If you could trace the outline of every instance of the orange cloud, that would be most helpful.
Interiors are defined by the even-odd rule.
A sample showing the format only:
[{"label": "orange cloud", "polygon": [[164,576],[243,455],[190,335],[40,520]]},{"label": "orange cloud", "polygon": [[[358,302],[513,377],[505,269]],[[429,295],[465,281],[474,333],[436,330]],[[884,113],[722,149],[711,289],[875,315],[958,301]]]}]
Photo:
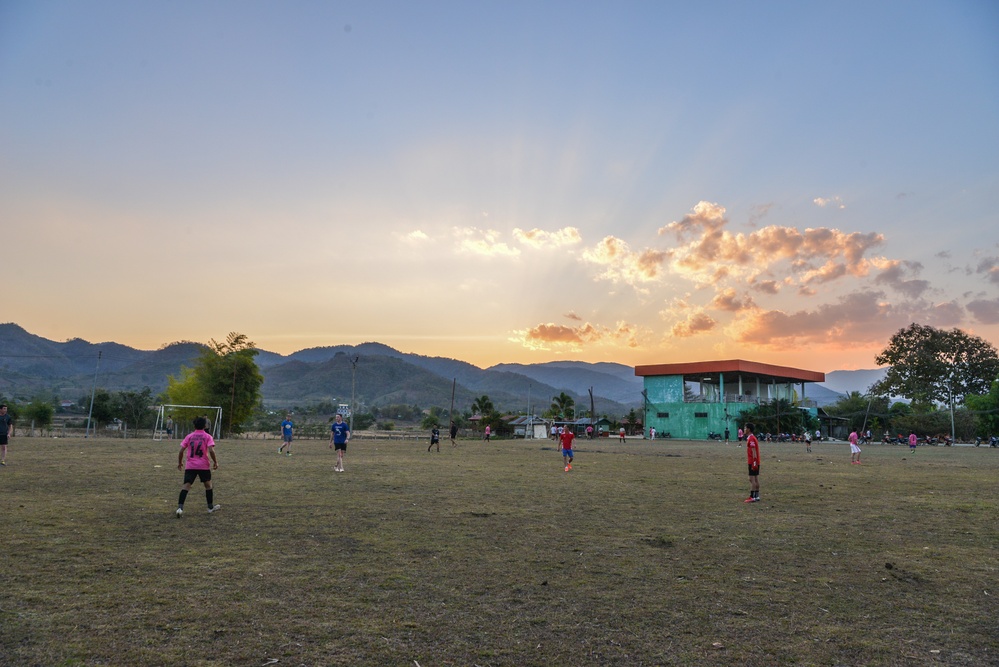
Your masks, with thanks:
[{"label": "orange cloud", "polygon": [[837,302],[819,305],[813,310],[801,310],[791,313],[778,310],[757,310],[749,313],[733,325],[732,329],[737,340],[742,343],[773,347],[782,347],[792,345],[828,345],[836,347],[853,344],[885,342],[900,327],[912,322],[919,322],[941,327],[955,326],[962,321],[961,307],[952,302],[933,304],[917,302],[892,305],[881,291],[864,290],[841,297]]},{"label": "orange cloud", "polygon": [[692,213],[681,220],[660,228],[659,235],[673,235],[682,243],[691,240],[673,250],[670,269],[699,283],[713,284],[722,276],[754,278],[784,262],[787,268],[780,273],[791,273],[792,281],[803,284],[831,282],[848,275],[865,276],[872,269],[872,262],[864,256],[874,248],[884,243],[883,235],[875,233],[845,233],[835,229],[821,228],[801,231],[795,228],[771,225],[747,234],[730,232],[724,228],[728,225],[724,207],[702,201],[695,206]]},{"label": "orange cloud", "polygon": [[657,280],[661,275],[663,262],[668,258],[670,252],[653,249],[647,249],[641,252],[632,252],[626,242],[613,236],[607,236],[593,248],[584,250],[583,259],[593,264],[604,267],[603,272],[597,277],[615,282],[623,282],[632,286]]},{"label": "orange cloud", "polygon": [[613,329],[586,323],[576,326],[568,326],[551,323],[544,323],[522,331],[517,331],[512,341],[519,342],[529,349],[539,350],[572,351],[581,349],[584,345],[614,343],[636,348],[640,343],[642,338],[647,335],[647,331],[639,326],[622,321],[618,321]]},{"label": "orange cloud", "polygon": [[676,323],[671,330],[671,335],[675,337],[685,338],[714,329],[717,324],[715,320],[703,312],[698,312],[690,314],[686,320]]},{"label": "orange cloud", "polygon": [[719,310],[735,312],[748,308],[754,307],[754,302],[748,295],[741,298],[738,297],[735,290],[731,288],[726,288],[715,295],[710,304],[710,307]]}]

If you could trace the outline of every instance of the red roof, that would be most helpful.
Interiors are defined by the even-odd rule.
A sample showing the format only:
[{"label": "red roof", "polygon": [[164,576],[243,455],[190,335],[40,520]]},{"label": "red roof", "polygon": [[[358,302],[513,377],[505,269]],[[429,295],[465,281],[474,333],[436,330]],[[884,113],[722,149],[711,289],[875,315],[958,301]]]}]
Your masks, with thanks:
[{"label": "red roof", "polygon": [[825,378],[825,373],[737,359],[733,360],[647,365],[635,366],[635,376],[698,375],[717,373],[743,373],[806,382],[823,382]]}]

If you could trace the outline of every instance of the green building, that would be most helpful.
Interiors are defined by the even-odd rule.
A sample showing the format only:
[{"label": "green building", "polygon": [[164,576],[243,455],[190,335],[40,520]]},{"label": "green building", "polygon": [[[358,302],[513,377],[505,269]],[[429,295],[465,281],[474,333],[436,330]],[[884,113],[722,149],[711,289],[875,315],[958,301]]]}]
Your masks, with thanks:
[{"label": "green building", "polygon": [[673,438],[704,439],[712,432],[723,434],[728,427],[733,440],[740,423],[739,417],[744,410],[759,404],[784,399],[815,416],[818,405],[806,398],[806,383],[825,381],[824,373],[743,360],[727,360],[636,366],[635,374],[644,378],[644,407],[646,436],[652,426],[660,437],[668,433]]}]

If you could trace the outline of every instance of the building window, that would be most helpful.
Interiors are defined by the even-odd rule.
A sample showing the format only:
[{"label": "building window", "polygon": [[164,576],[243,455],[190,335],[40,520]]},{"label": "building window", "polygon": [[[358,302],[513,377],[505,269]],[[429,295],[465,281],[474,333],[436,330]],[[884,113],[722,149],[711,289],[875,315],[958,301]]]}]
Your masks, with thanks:
[{"label": "building window", "polygon": [[661,412],[657,413],[657,418],[662,419],[668,419],[669,417],[669,413],[667,412]]},{"label": "building window", "polygon": [[706,412],[695,412],[694,414],[695,418],[706,418],[708,417],[708,413]]}]

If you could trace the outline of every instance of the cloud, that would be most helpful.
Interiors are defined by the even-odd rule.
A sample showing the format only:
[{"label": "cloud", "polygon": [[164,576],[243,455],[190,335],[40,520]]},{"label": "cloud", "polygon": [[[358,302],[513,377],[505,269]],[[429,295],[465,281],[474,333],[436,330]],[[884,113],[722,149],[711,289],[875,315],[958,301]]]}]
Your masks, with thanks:
[{"label": "cloud", "polygon": [[988,257],[981,260],[975,270],[976,273],[980,274],[984,274],[989,281],[994,283],[999,284],[999,258],[993,257]]},{"label": "cloud", "polygon": [[499,240],[501,234],[494,230],[482,230],[472,227],[454,228],[454,233],[458,239],[457,243],[459,250],[485,256],[498,256],[517,257],[520,253],[519,248],[513,248]]},{"label": "cloud", "polygon": [[585,323],[575,326],[569,326],[550,323],[543,323],[525,330],[514,332],[515,336],[509,340],[520,343],[529,349],[561,352],[568,351],[578,351],[587,345],[613,343],[625,345],[632,348],[638,347],[642,339],[648,332],[642,327],[623,321],[618,321],[613,328]]},{"label": "cloud", "polygon": [[632,286],[657,280],[661,275],[663,262],[669,257],[669,252],[655,249],[647,249],[641,252],[632,252],[626,242],[611,236],[607,236],[593,248],[583,250],[583,260],[605,268],[597,277],[615,282],[623,282]]},{"label": "cloud", "polygon": [[565,314],[564,317],[571,320],[576,321],[582,321],[582,317],[580,317],[577,313],[569,311],[571,312]]},{"label": "cloud", "polygon": [[702,201],[695,206],[692,213],[682,219],[660,228],[659,235],[674,235],[681,244],[670,252],[671,271],[701,284],[713,285],[721,278],[744,279],[761,289],[764,274],[777,269],[789,278],[788,284],[822,284],[838,280],[845,276],[865,276],[872,270],[872,262],[865,255],[885,242],[883,235],[876,233],[846,233],[836,229],[820,228],[800,230],[796,228],[772,225],[747,233],[733,233],[727,230],[728,221],[723,207]]},{"label": "cloud", "polygon": [[402,240],[412,243],[421,243],[429,240],[429,236],[421,230],[415,230],[411,232],[402,236]]},{"label": "cloud", "polygon": [[537,228],[527,231],[516,228],[513,231],[514,238],[519,242],[536,248],[553,247],[558,247],[568,245],[577,244],[581,242],[582,238],[577,228],[573,227],[567,227],[553,232],[549,232],[537,229]]},{"label": "cloud", "polygon": [[753,307],[755,305],[751,297],[745,295],[741,298],[738,297],[736,291],[731,288],[726,288],[715,295],[710,304],[710,307],[719,310],[734,312]]},{"label": "cloud", "polygon": [[717,322],[704,312],[697,312],[689,315],[686,320],[676,323],[671,330],[671,335],[675,337],[686,338],[701,333],[708,332],[715,328]]},{"label": "cloud", "polygon": [[847,207],[842,202],[841,196],[835,196],[830,198],[817,197],[813,199],[813,203],[820,208],[825,208],[829,206],[834,206],[839,209],[844,209]]},{"label": "cloud", "polygon": [[765,217],[774,206],[774,203],[767,203],[752,207],[749,218],[749,224],[754,227],[761,219]]},{"label": "cloud", "polygon": [[789,313],[779,310],[758,309],[747,314],[732,325],[731,330],[738,342],[778,348],[793,345],[826,345],[834,347],[882,343],[898,330],[912,322],[918,322],[940,327],[956,326],[962,322],[963,310],[954,302],[932,303],[917,300],[898,304],[891,303],[883,292],[875,290],[862,290],[841,297],[838,301],[819,305],[812,310],[801,310]]},{"label": "cloud", "polygon": [[985,300],[980,299],[969,302],[966,307],[972,313],[977,321],[985,325],[999,324],[999,299]]},{"label": "cloud", "polygon": [[923,267],[922,263],[899,260],[885,260],[881,265],[881,269],[874,279],[875,284],[884,284],[910,298],[918,298],[931,287],[929,281],[918,279],[907,279],[907,273],[919,274]]}]

